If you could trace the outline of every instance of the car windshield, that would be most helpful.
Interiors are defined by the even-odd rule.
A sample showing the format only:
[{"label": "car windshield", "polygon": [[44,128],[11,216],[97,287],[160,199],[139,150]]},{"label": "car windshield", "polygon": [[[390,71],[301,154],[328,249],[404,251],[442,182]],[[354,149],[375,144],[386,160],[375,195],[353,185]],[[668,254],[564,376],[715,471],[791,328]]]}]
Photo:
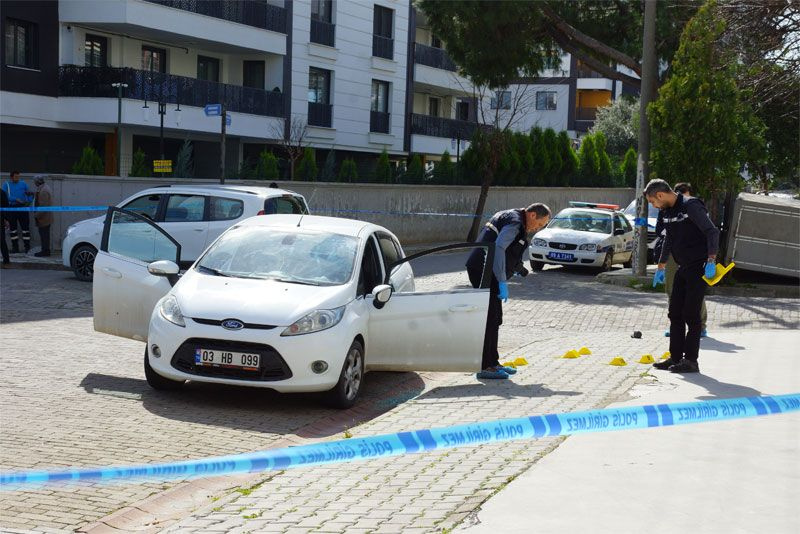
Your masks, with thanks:
[{"label": "car windshield", "polygon": [[213,244],[198,262],[196,270],[212,275],[275,280],[284,282],[314,285],[340,285],[346,283],[351,277],[358,248],[358,238],[333,233],[298,231],[291,229],[279,229],[263,226],[245,226],[232,228]]},{"label": "car windshield", "polygon": [[604,214],[590,211],[572,210],[564,210],[551,220],[548,228],[566,229],[605,234],[611,234],[612,220],[610,214]]},{"label": "car windshield", "polygon": [[[636,201],[634,200],[624,209],[624,214],[630,217],[636,217]],[[656,219],[658,216],[658,212],[659,210],[648,203],[648,219]]]}]

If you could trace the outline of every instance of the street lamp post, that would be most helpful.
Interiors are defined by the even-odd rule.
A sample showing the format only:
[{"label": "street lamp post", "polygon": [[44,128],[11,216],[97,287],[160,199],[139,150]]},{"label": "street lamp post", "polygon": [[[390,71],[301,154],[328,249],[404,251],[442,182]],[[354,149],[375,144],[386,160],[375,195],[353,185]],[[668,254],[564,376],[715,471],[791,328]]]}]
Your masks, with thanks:
[{"label": "street lamp post", "polygon": [[121,144],[122,140],[121,135],[121,125],[122,103],[122,99],[123,89],[127,88],[128,84],[120,82],[112,83],[112,87],[118,88],[118,112],[116,149],[116,164],[117,176],[121,176]]}]

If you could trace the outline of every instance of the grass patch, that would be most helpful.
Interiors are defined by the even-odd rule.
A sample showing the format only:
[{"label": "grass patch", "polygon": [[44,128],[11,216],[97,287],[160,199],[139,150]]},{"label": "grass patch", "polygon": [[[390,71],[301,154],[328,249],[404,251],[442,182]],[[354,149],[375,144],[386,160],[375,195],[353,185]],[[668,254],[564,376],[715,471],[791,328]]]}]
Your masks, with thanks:
[{"label": "grass patch", "polygon": [[242,495],[246,496],[250,495],[253,491],[259,488],[263,485],[265,481],[262,481],[250,487],[246,488],[236,488],[238,489],[234,490]]}]

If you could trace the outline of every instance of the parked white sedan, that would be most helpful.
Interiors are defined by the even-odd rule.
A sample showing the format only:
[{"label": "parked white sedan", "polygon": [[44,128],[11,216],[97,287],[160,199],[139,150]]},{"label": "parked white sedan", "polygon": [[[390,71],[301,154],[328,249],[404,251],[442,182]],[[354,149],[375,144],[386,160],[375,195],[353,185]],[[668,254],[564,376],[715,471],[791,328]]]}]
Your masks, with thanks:
[{"label": "parked white sedan", "polygon": [[538,271],[546,264],[575,265],[610,270],[613,264],[620,263],[629,266],[631,261],[634,237],[633,229],[626,217],[622,213],[612,209],[596,208],[568,208],[559,212],[550,222],[546,228],[538,232],[532,240],[529,248],[531,268]]},{"label": "parked white sedan", "polygon": [[[93,293],[95,330],[146,342],[144,368],[148,384],[157,389],[175,389],[188,380],[270,388],[283,392],[328,391],[328,399],[338,407],[349,407],[357,400],[365,370],[478,372],[489,297],[489,277],[485,275],[481,289],[461,287],[441,292],[415,293],[414,275],[408,261],[441,249],[406,257],[396,237],[386,229],[370,223],[339,218],[289,215],[250,218],[232,227],[216,240],[181,277],[179,271],[180,245],[161,228],[137,214],[118,208],[110,208],[105,224],[103,240],[95,262]],[[453,248],[489,247],[485,244],[459,244]]]}]

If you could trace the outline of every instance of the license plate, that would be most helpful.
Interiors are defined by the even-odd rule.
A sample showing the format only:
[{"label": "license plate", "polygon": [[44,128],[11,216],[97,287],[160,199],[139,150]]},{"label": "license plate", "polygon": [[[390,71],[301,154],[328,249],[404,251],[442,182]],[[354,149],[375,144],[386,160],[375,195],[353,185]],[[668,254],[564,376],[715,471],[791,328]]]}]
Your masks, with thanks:
[{"label": "license plate", "polygon": [[246,353],[236,352],[214,349],[209,349],[197,348],[195,351],[195,364],[205,366],[230,367],[257,370],[260,362],[260,355],[256,353]]},{"label": "license plate", "polygon": [[564,261],[570,261],[574,259],[573,254],[569,253],[554,252],[550,252],[547,257],[550,259]]}]

